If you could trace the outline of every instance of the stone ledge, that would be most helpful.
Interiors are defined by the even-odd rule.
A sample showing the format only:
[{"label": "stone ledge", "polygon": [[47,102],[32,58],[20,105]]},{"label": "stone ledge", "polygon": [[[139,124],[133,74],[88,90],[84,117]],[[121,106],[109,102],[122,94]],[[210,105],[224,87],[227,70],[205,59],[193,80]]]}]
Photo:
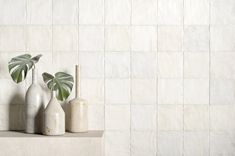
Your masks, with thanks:
[{"label": "stone ledge", "polygon": [[61,136],[46,136],[38,134],[27,134],[22,131],[0,131],[0,155],[3,156],[103,156],[103,131],[90,131],[87,133],[67,133]]},{"label": "stone ledge", "polygon": [[63,135],[57,136],[48,136],[40,134],[31,134],[25,133],[22,131],[0,131],[0,137],[39,137],[46,138],[50,137],[52,138],[59,137],[57,138],[70,137],[92,137],[90,138],[97,137],[102,137],[103,135],[103,131],[89,131],[85,133],[71,133],[67,132]]}]

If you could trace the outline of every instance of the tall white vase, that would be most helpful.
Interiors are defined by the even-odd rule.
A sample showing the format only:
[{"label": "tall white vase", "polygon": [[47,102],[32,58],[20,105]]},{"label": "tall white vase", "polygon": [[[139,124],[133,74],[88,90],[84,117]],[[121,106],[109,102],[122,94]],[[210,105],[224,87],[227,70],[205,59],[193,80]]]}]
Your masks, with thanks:
[{"label": "tall white vase", "polygon": [[44,126],[43,134],[46,135],[63,135],[65,132],[65,115],[64,111],[61,106],[57,99],[56,98],[56,92],[54,91],[53,90],[51,98],[44,112]]},{"label": "tall white vase", "polygon": [[34,67],[32,70],[32,83],[28,89],[26,93],[26,97],[25,98],[26,102],[24,111],[25,121],[25,132],[28,133],[41,133],[43,109],[44,109],[42,97],[42,90],[41,86],[37,83],[37,77],[36,70]]},{"label": "tall white vase", "polygon": [[68,127],[68,131],[73,132],[87,132],[88,130],[88,107],[87,102],[79,97],[79,78],[80,72],[79,65],[76,65],[76,98],[75,98],[69,102],[68,107]]}]

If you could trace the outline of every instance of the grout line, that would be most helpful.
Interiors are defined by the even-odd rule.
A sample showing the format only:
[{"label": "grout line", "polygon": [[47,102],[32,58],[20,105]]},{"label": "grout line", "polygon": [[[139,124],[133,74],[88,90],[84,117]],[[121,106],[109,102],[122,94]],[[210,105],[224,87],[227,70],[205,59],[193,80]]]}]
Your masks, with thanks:
[{"label": "grout line", "polygon": [[184,51],[184,32],[185,24],[184,26],[185,20],[184,14],[185,4],[185,0],[183,0],[183,6],[182,13],[183,11],[182,16],[183,14],[182,21],[183,25],[182,28],[183,26],[183,31],[181,32],[183,32],[182,36],[183,34],[182,39],[182,44],[183,46],[181,48],[183,49],[181,49],[183,53],[182,52],[183,56],[182,54],[183,58],[182,57],[183,61],[183,73],[182,71],[183,77],[183,81],[182,79],[183,83],[183,102],[182,100],[183,104],[183,111],[182,110],[183,116],[183,122],[182,120],[183,124],[182,122],[183,127],[183,131],[182,142],[183,140],[182,149],[182,156],[184,156],[185,146],[185,140],[184,142],[185,138],[185,130],[184,119],[185,121],[184,117],[185,119],[184,112],[185,107],[184,105],[185,105],[184,101],[184,97],[185,93],[184,93],[185,91],[184,86],[185,88],[184,74],[185,76],[184,71],[184,58],[185,60],[184,55],[185,51]]},{"label": "grout line", "polygon": [[[25,47],[25,53],[29,53],[30,54],[28,50],[29,50],[28,45],[28,0],[26,0],[25,3],[26,10],[25,13],[25,17],[26,15],[25,19],[26,21],[24,27],[23,25],[24,29],[24,33]],[[24,89],[26,93],[27,90],[27,81],[25,81],[24,84]],[[38,79],[38,75],[36,75],[37,77]]]},{"label": "grout line", "polygon": [[[135,51],[133,50],[132,52],[140,54],[143,54],[148,53],[146,54],[153,53],[157,53],[155,52],[162,53],[172,53],[170,54],[177,53],[181,53],[183,52],[175,51],[155,51],[157,50],[149,51]],[[226,54],[224,53],[230,54],[234,54],[235,52],[235,51],[211,51],[211,53],[218,54]],[[81,50],[80,53],[100,53],[104,51],[105,50],[90,51],[92,50]],[[53,52],[62,53],[75,53],[78,51],[72,50],[73,51],[67,50],[56,50]],[[198,54],[203,53],[205,54],[210,52],[207,51],[200,51],[196,52],[190,51],[192,52],[187,51],[187,52],[184,53],[191,54]],[[107,51],[107,53],[130,53],[127,51],[118,51],[111,50]],[[52,51],[44,50],[33,50],[34,54],[36,52],[49,53]],[[8,50],[0,50],[0,53],[13,53],[16,51]],[[19,50],[19,52],[24,52],[24,50]]]},{"label": "grout line", "polygon": [[53,2],[55,1],[51,0],[51,7],[52,11],[51,12],[51,47],[52,61],[51,59],[52,63],[54,69],[55,65],[54,62],[55,64],[54,57],[54,31],[53,16],[53,5],[54,3]]},{"label": "grout line", "polygon": [[129,144],[130,148],[129,146],[130,150],[130,156],[132,156],[132,121],[131,123],[132,119],[132,101],[133,103],[132,94],[132,80],[133,82],[132,78],[133,80],[132,73],[133,73],[132,70],[132,56],[133,58],[132,53],[133,53],[132,49],[133,51],[132,46],[132,40],[133,40],[132,36],[133,32],[132,28],[133,28],[132,22],[133,16],[133,0],[131,0],[131,5],[130,20],[130,27],[129,25],[130,33],[130,44],[129,48],[130,46],[129,52],[130,50],[130,56],[129,54],[130,59],[129,62],[130,60],[129,64],[130,68],[129,66],[129,85],[130,89],[129,87],[130,94],[129,92],[130,96],[129,94],[130,98],[130,105],[129,103],[130,107],[129,105],[130,111],[130,136],[129,140],[130,138],[130,146]]},{"label": "grout line", "polygon": [[77,11],[78,17],[77,21],[78,19],[77,24],[77,35],[78,39],[77,43],[78,41],[77,46],[77,50],[78,64],[80,64],[80,54],[79,50],[80,48],[79,43],[80,39],[79,35],[79,31],[80,25],[79,27],[80,21],[79,19],[80,15],[80,3],[79,5],[80,0],[76,1],[78,2],[77,7]]},{"label": "grout line", "polygon": [[28,38],[27,34],[28,24],[28,0],[26,0],[25,3],[26,10],[25,13],[26,18],[25,16],[26,20],[26,24],[24,26],[24,33],[25,37],[24,35],[25,43],[25,50],[28,54],[29,47],[28,49]]},{"label": "grout line", "polygon": [[[152,24],[150,25],[146,24],[140,25],[141,24],[136,24],[132,26],[137,27],[157,27],[155,26],[162,27],[178,27],[182,25],[165,25],[161,24],[161,25],[156,24]],[[106,26],[111,27],[127,27],[131,25],[127,24],[106,24]],[[26,24],[1,24],[0,27],[10,27],[8,26],[13,27],[23,26]],[[80,24],[80,26],[89,27],[89,26],[94,27],[100,27],[98,26],[102,27],[104,25],[102,24]],[[220,26],[227,27],[231,27],[235,26],[235,24],[229,24],[231,25],[227,24],[221,25],[210,24],[211,26],[216,27],[222,27]],[[36,27],[39,26],[49,26],[52,24],[31,24],[29,25],[33,27],[36,26]],[[206,25],[200,24],[185,24],[185,26],[209,26],[205,24]],[[58,26],[77,26],[77,24],[55,24]]]},{"label": "grout line", "polygon": [[209,46],[209,83],[208,81],[209,85],[209,105],[208,109],[209,119],[209,124],[208,128],[209,126],[208,134],[209,132],[208,137],[209,147],[208,151],[209,149],[208,153],[209,151],[209,156],[211,155],[211,141],[210,143],[211,137],[211,129],[210,125],[211,121],[210,115],[211,117],[210,107],[211,101],[210,97],[211,93],[210,91],[211,85],[211,24],[210,26],[211,22],[211,0],[209,0],[209,44],[208,42]]},{"label": "grout line", "polygon": [[[156,26],[157,44],[156,60],[156,68],[157,68],[156,72],[157,70],[156,75],[156,110],[155,108],[156,114],[156,122],[155,120],[156,126],[156,137],[155,135],[156,142],[155,140],[156,146],[156,150],[155,148],[156,152],[155,150],[156,156],[157,156],[159,152],[158,149],[159,151],[159,140],[158,142],[159,136],[159,129],[158,131],[159,124],[158,122],[159,118],[158,113],[159,107],[158,103],[159,105],[158,100],[159,100],[158,97],[159,90],[158,86],[159,88],[158,82],[159,84],[159,66],[158,61],[159,63],[158,58],[159,54],[158,39],[159,39],[158,34],[158,30],[159,26],[158,25]],[[156,19],[158,22],[158,14],[159,14],[158,12],[159,0],[157,0],[156,3]],[[157,21],[156,23],[158,23]]]},{"label": "grout line", "polygon": [[[105,67],[106,57],[106,53],[105,46],[106,48],[105,43],[106,35],[105,20],[106,20],[105,17],[105,5],[106,1],[104,0],[103,1],[103,36],[104,40],[103,47],[103,67],[104,65],[103,69],[104,73],[103,73],[104,93],[103,91],[104,95],[103,99],[104,103],[103,107],[104,111],[103,109],[104,117],[104,124],[103,122],[104,126],[103,124],[104,127],[103,127],[105,131],[104,131],[105,133],[106,129],[106,97],[105,99],[106,95],[105,97],[106,93],[106,74],[105,70],[106,66]],[[103,155],[105,156],[106,154],[106,136],[104,132],[103,138]]]},{"label": "grout line", "polygon": [[[79,32],[79,27],[80,19],[79,21],[80,11],[80,3],[79,5],[80,0],[76,1],[78,2],[77,7],[77,16],[78,14],[77,21],[78,19],[77,24],[77,37],[78,41],[77,42],[77,60],[78,58],[77,62],[78,66],[80,63],[80,56],[79,47],[80,49],[79,43],[80,39]],[[80,95],[79,96],[81,97],[81,87],[82,89],[81,85],[83,80],[82,81],[81,71],[80,72],[80,79],[79,77],[80,81],[79,79],[80,84],[75,84],[78,85],[79,89],[79,93]],[[82,71],[81,65],[80,66],[80,71],[81,69]]]}]

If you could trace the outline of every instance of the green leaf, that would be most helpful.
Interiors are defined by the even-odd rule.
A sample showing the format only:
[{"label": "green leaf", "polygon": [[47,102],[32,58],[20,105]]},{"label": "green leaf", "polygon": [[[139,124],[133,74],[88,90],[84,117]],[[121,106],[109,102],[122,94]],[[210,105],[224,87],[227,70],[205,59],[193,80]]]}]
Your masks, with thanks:
[{"label": "green leaf", "polygon": [[14,81],[17,83],[19,83],[23,81],[27,76],[28,72],[39,60],[42,55],[38,55],[32,58],[30,54],[25,54],[13,58],[8,62],[8,66],[9,72],[10,73],[13,80]]},{"label": "green leaf", "polygon": [[57,99],[61,101],[63,101],[67,99],[71,92],[73,87],[74,80],[72,75],[62,72],[57,72],[54,76],[48,73],[44,73],[42,74],[44,82],[46,83],[48,88],[53,91],[56,91],[57,95]]},{"label": "green leaf", "polygon": [[51,90],[53,90],[53,82],[54,76],[50,74],[45,72],[45,73],[42,74],[44,82],[46,83],[48,88]]},{"label": "green leaf", "polygon": [[40,57],[42,57],[41,53],[40,55],[38,55],[32,58],[32,60],[35,64],[36,63],[39,61]]}]

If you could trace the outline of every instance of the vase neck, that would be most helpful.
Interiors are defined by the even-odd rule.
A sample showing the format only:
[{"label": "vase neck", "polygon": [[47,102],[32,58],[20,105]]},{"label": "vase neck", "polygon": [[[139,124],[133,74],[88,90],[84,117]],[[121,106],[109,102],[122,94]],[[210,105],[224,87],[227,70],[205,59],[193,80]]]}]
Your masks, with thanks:
[{"label": "vase neck", "polygon": [[34,66],[32,69],[32,82],[33,84],[37,83],[37,71]]},{"label": "vase neck", "polygon": [[51,94],[51,98],[56,98],[56,91],[52,91]]},{"label": "vase neck", "polygon": [[80,84],[79,77],[80,79],[80,66],[78,65],[76,65],[76,71],[75,69],[76,77],[76,85],[75,83],[76,89],[76,98],[79,98],[80,94],[79,90]]}]

